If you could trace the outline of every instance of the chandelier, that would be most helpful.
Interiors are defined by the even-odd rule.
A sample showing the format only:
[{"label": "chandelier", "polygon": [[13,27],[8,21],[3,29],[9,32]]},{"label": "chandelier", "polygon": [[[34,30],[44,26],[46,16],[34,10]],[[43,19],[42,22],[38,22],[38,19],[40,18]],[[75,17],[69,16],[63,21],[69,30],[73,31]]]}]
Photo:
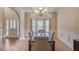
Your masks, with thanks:
[{"label": "chandelier", "polygon": [[47,12],[47,10],[48,9],[44,8],[39,7],[41,8],[36,8],[34,11],[35,13],[41,16]]}]

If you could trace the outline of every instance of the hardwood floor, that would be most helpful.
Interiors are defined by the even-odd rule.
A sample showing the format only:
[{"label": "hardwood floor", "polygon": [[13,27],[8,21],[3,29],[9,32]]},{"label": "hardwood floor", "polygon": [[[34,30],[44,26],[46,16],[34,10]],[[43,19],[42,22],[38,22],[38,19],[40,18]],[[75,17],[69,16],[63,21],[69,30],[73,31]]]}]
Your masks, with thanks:
[{"label": "hardwood floor", "polygon": [[1,47],[0,46],[1,49],[0,50],[3,51],[28,51],[28,39],[20,39],[22,40],[16,39],[4,39],[2,43],[1,45],[0,43]]},{"label": "hardwood floor", "polygon": [[[0,39],[0,51],[29,51],[29,44],[28,39],[4,39],[2,42]],[[72,51],[72,49],[70,48],[62,42],[60,40],[56,39],[55,40],[55,51]]]}]

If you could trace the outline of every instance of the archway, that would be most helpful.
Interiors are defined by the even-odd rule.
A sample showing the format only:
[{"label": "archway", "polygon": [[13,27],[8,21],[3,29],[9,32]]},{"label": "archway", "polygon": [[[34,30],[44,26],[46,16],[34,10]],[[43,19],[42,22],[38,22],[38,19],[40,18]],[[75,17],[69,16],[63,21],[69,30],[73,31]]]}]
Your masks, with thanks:
[{"label": "archway", "polygon": [[19,38],[19,34],[20,28],[19,30],[20,25],[19,27],[20,21],[18,14],[11,8],[4,8],[4,12],[3,10],[4,14],[3,18],[4,16],[3,23],[3,37],[8,38]]}]

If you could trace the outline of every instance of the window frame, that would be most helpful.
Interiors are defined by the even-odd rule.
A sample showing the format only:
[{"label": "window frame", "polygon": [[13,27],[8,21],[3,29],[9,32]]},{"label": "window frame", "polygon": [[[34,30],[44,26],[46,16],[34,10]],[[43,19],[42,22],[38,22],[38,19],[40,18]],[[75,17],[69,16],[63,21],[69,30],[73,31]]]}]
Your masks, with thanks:
[{"label": "window frame", "polygon": [[[35,27],[35,32],[40,31],[38,29],[39,27],[43,27],[45,32],[46,32],[46,27],[47,27],[46,24],[46,20],[48,20],[49,22],[48,27],[48,31],[47,32],[50,31],[50,23],[50,19],[45,19],[41,20],[43,21],[43,26],[39,26],[38,28],[38,21],[41,19],[32,19],[32,32],[34,32],[33,28]],[[35,24],[37,25],[33,26],[33,21],[35,20],[37,22]]]}]

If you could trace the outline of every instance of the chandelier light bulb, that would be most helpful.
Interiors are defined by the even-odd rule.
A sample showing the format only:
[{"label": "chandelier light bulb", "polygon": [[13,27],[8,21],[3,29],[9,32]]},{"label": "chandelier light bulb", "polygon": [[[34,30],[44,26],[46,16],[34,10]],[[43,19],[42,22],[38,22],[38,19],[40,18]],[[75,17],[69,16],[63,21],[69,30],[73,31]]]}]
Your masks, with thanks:
[{"label": "chandelier light bulb", "polygon": [[43,14],[41,15],[46,14],[47,10],[46,8],[43,8],[39,7],[41,8],[36,8],[35,11],[35,13],[39,14]]},{"label": "chandelier light bulb", "polygon": [[45,13],[47,10],[48,9],[44,9]]},{"label": "chandelier light bulb", "polygon": [[39,8],[39,10],[42,10],[42,8]]},{"label": "chandelier light bulb", "polygon": [[34,11],[38,14],[40,12],[37,10]]}]

